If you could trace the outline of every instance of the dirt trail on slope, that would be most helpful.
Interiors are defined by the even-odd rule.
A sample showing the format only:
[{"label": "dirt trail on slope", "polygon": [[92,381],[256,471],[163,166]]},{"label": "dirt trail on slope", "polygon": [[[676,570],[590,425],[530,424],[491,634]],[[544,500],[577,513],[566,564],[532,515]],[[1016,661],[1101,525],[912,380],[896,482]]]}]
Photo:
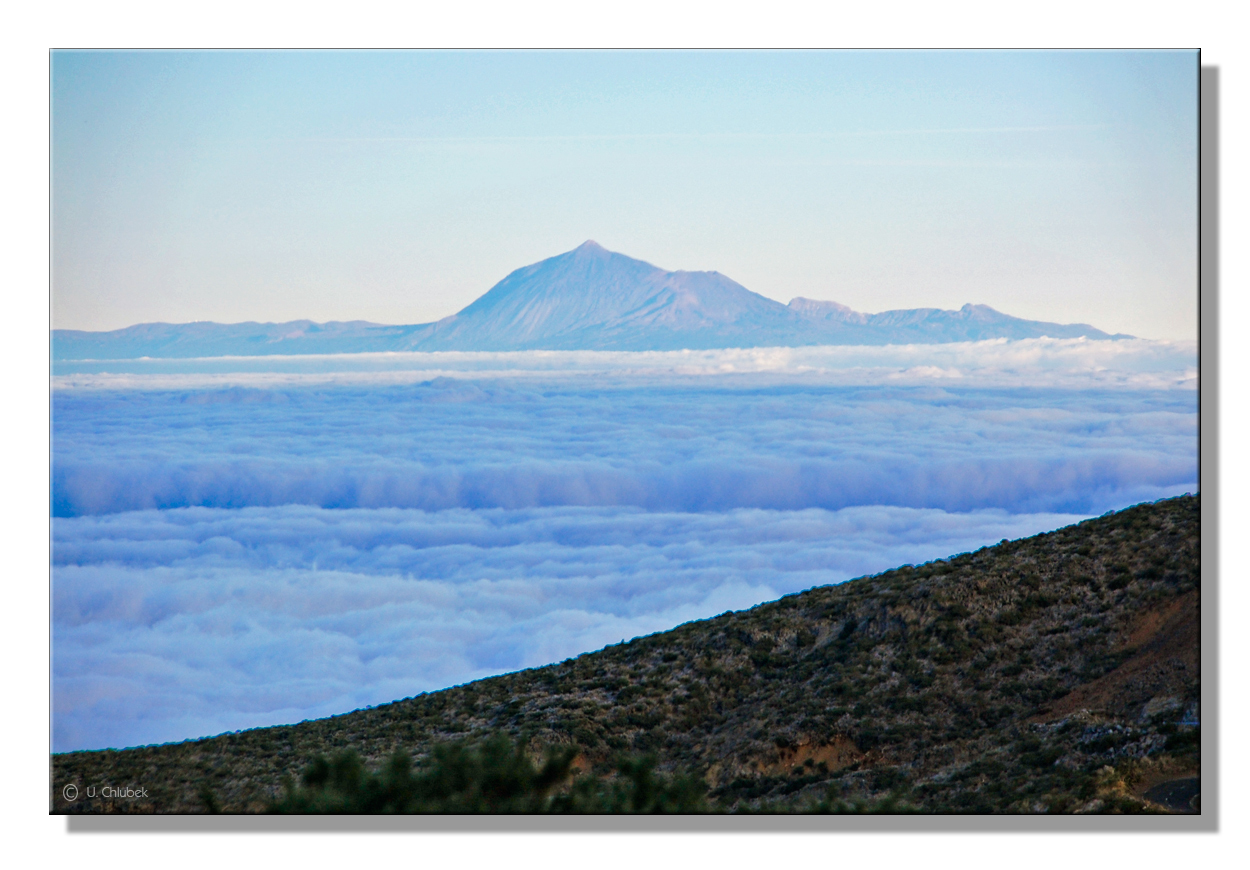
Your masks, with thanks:
[{"label": "dirt trail on slope", "polygon": [[1082,709],[1136,719],[1151,700],[1175,697],[1177,705],[1183,700],[1189,686],[1198,685],[1199,655],[1199,602],[1197,589],[1149,608],[1136,618],[1118,650],[1135,650],[1131,656],[1113,671],[1072,691],[1052,704],[1048,710],[1034,719],[1040,721],[1054,721]]}]

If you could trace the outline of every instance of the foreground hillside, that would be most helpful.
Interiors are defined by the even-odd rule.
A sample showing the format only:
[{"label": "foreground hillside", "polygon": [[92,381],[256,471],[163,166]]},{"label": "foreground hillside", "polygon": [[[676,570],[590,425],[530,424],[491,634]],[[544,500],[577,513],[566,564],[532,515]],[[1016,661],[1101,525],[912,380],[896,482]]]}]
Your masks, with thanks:
[{"label": "foreground hillside", "polygon": [[[401,749],[420,759],[447,741],[506,735],[523,739],[534,753],[551,746],[575,747],[581,767],[607,772],[621,756],[653,755],[661,772],[692,774],[707,784],[710,806],[725,810],[807,806],[819,798],[877,799],[890,795],[929,812],[1089,812],[1163,808],[1142,798],[1149,788],[1154,799],[1198,771],[1199,498],[1186,496],[1136,507],[1039,536],[790,596],[755,608],[685,625],[542,668],[513,673],[341,716],[169,745],[52,756],[52,807],[55,812],[202,812],[212,803],[229,812],[261,811],[278,796],[283,776],[296,777],[317,757],[351,747],[373,768]],[[63,788],[69,783],[146,790],[142,797],[64,799]]]}]

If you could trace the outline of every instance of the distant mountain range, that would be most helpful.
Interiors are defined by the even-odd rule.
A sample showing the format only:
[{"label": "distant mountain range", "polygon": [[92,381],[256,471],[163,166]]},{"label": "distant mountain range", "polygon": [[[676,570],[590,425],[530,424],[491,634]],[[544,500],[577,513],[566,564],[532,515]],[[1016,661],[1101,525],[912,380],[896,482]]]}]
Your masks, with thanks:
[{"label": "distant mountain range", "polygon": [[1123,334],[1110,335],[1086,324],[1060,324],[1015,318],[983,305],[967,304],[957,311],[926,308],[863,314],[833,302],[794,298],[787,306],[753,292],[717,272],[666,271],[587,241],[576,249],[514,271],[459,313],[433,323],[395,326],[360,321],[332,322],[142,324],[108,332],[53,330],[53,360],[215,357],[231,355],[322,354],[380,351],[663,350],[774,346],[910,344],[1041,337],[1106,339],[1131,338]]}]

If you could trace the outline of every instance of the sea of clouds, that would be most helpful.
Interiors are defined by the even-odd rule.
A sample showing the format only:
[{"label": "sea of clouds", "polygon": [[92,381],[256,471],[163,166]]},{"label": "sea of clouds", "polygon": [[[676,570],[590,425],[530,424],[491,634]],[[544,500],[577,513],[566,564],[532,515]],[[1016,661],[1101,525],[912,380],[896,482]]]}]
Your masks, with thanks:
[{"label": "sea of clouds", "polygon": [[800,590],[1052,529],[1088,516],[1197,488],[1197,420],[1193,344],[1042,340],[914,348],[816,348],[657,354],[365,354],[347,358],[133,361],[57,372],[53,396],[53,744],[56,751],[158,742],[327,715],[546,662]]}]

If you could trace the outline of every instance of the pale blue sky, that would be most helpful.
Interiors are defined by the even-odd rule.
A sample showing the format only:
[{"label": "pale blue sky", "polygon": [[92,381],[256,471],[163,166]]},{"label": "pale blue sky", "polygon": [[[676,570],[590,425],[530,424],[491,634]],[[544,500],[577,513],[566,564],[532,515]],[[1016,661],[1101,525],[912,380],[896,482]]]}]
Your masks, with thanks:
[{"label": "pale blue sky", "polygon": [[860,310],[985,303],[1018,316],[1085,323],[1151,338],[1196,337],[1197,56],[1194,52],[802,52],[53,53],[53,326],[106,330],[144,321],[342,319],[413,323],[453,314],[515,268],[573,248],[586,239],[670,269],[715,269],[781,302],[799,295],[842,302]]}]

